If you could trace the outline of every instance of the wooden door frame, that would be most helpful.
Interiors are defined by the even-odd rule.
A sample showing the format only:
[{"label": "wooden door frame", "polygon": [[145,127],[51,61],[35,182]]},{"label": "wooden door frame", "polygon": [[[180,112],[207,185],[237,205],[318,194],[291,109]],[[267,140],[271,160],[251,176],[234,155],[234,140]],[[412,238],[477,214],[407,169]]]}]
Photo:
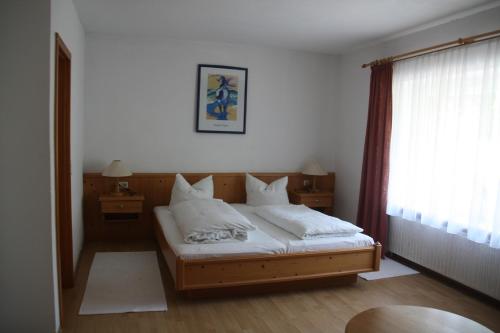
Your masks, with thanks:
[{"label": "wooden door frame", "polygon": [[[71,128],[70,124],[71,104],[71,54],[69,50],[58,33],[55,34],[55,94],[54,98],[55,112],[55,179],[57,254],[59,285],[59,295],[61,301],[62,288],[70,288],[74,286],[73,256],[72,241],[72,218],[71,195]],[[59,307],[62,308],[62,302]]]}]

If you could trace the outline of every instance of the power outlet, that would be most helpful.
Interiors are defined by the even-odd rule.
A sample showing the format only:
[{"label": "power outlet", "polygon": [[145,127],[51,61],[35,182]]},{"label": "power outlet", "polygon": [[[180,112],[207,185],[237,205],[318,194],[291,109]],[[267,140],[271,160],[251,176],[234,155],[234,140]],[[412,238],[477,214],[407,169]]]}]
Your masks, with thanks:
[{"label": "power outlet", "polygon": [[120,188],[123,188],[128,189],[128,182],[126,181],[120,181],[119,184]]},{"label": "power outlet", "polygon": [[303,181],[303,186],[305,187],[309,187],[311,183],[310,184],[310,180],[307,180],[307,179]]}]

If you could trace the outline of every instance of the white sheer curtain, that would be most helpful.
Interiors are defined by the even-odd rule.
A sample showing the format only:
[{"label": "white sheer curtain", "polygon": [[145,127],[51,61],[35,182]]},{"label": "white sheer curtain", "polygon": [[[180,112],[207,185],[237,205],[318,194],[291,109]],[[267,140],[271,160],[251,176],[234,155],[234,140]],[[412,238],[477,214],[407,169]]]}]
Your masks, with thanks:
[{"label": "white sheer curtain", "polygon": [[390,158],[390,169],[387,214],[444,229],[450,233],[461,234],[474,241],[488,244],[495,248],[500,248],[500,38],[490,40],[398,62],[395,64],[393,78],[393,119]]}]

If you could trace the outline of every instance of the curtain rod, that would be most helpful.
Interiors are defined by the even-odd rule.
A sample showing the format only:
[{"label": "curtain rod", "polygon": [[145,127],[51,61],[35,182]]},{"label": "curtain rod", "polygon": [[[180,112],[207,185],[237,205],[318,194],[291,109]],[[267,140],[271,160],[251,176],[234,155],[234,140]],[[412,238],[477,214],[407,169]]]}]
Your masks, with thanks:
[{"label": "curtain rod", "polygon": [[419,56],[460,46],[474,43],[494,38],[500,37],[500,30],[497,30],[489,32],[480,34],[464,38],[460,38],[456,40],[444,43],[439,44],[429,47],[424,48],[401,54],[385,58],[378,59],[370,62],[361,66],[363,68],[369,67],[390,62],[394,62]]}]

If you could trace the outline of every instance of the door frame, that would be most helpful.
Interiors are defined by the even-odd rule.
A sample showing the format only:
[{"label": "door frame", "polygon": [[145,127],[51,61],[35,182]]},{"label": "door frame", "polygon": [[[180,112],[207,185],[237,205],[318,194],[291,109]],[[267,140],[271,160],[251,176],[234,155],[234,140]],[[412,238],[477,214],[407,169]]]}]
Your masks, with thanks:
[{"label": "door frame", "polygon": [[59,282],[59,291],[60,307],[62,310],[62,304],[61,300],[62,288],[70,288],[74,286],[73,256],[72,241],[72,218],[71,195],[71,125],[70,121],[71,109],[71,54],[68,48],[58,33],[55,33],[55,92],[54,101],[55,115],[54,119],[55,123],[55,179],[56,219],[57,255]]}]

